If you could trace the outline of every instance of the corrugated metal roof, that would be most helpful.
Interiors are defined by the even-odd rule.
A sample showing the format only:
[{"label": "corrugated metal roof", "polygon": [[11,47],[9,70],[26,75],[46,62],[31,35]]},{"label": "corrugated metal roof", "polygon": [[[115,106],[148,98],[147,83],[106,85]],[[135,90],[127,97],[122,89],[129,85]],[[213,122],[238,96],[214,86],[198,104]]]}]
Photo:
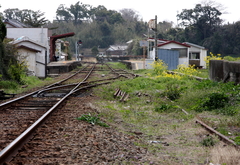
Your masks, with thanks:
[{"label": "corrugated metal roof", "polygon": [[184,46],[185,47],[191,47],[185,43],[181,43],[176,41],[167,41],[167,42],[160,44],[158,44],[158,47],[162,47],[160,46],[166,45],[172,43],[173,43]]},{"label": "corrugated metal roof", "polygon": [[184,42],[185,44],[196,47],[201,49],[205,49],[205,47],[197,45],[192,43],[186,42]]},{"label": "corrugated metal roof", "polygon": [[110,45],[110,46],[107,50],[107,51],[111,51],[122,50],[126,50],[128,46],[126,45]]},{"label": "corrugated metal roof", "polygon": [[18,38],[13,41],[9,42],[10,43],[15,45],[25,41],[28,42],[30,42],[36,45],[40,46],[44,48],[47,48],[45,46],[37,42],[32,40],[25,36],[22,36]]},{"label": "corrugated metal roof", "polygon": [[17,20],[11,19],[6,19],[5,18],[4,23],[7,23],[11,25],[16,28],[27,28],[32,26],[30,26],[25,24]]}]

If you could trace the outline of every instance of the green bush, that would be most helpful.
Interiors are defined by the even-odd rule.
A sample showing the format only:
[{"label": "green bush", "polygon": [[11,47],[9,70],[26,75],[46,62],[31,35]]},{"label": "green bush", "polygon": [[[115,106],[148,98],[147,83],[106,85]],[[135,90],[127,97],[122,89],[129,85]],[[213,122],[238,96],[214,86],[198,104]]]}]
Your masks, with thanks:
[{"label": "green bush", "polygon": [[198,100],[196,104],[193,108],[195,110],[200,112],[203,111],[210,111],[216,109],[225,107],[228,103],[230,99],[225,93],[210,93],[203,97]]},{"label": "green bush", "polygon": [[208,147],[214,146],[216,142],[214,140],[212,136],[208,136],[205,138],[200,142],[203,146]]},{"label": "green bush", "polygon": [[166,85],[166,89],[162,94],[162,96],[165,96],[171,100],[175,100],[179,98],[180,98],[181,93],[184,89],[184,87],[179,87],[178,85],[174,84],[170,83],[172,84],[168,84]]},{"label": "green bush", "polygon": [[20,84],[24,84],[25,82],[24,83],[23,78],[25,75],[25,71],[27,67],[27,64],[26,66],[25,61],[19,62],[21,61],[17,61],[16,63],[11,62],[9,68],[8,67],[8,72],[12,80],[13,80],[19,83]]}]

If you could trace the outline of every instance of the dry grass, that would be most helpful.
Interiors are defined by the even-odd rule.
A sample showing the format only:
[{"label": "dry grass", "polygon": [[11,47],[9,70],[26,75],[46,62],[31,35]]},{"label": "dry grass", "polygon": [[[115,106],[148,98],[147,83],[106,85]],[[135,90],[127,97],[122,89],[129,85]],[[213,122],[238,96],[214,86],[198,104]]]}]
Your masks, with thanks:
[{"label": "dry grass", "polygon": [[215,165],[215,164],[228,165],[240,165],[240,151],[235,148],[232,146],[225,146],[221,144],[221,145],[216,146],[212,149],[210,155],[211,153],[211,162]]}]

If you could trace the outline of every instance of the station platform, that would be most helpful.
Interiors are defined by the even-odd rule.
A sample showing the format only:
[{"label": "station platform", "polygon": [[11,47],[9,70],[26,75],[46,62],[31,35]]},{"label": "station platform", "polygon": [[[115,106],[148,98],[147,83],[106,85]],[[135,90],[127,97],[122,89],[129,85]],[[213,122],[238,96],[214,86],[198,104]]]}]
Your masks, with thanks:
[{"label": "station platform", "polygon": [[154,60],[150,59],[145,59],[143,60],[124,60],[123,63],[125,63],[129,69],[135,70],[144,69],[153,69],[152,63],[153,65]]},{"label": "station platform", "polygon": [[75,61],[61,61],[51,62],[47,64],[47,74],[50,75],[55,75],[63,73],[69,72],[78,67],[78,66],[82,66],[81,61],[77,61],[73,60]]}]

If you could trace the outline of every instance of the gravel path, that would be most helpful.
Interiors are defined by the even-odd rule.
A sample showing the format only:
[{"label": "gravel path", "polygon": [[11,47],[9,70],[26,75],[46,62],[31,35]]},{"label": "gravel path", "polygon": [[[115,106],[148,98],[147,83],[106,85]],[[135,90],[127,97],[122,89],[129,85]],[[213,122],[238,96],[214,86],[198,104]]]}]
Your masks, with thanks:
[{"label": "gravel path", "polygon": [[30,165],[35,164],[46,164],[51,165],[64,164],[100,164],[98,165],[107,164],[151,164],[151,162],[146,159],[147,149],[135,146],[134,143],[140,141],[137,137],[124,134],[118,131],[111,125],[107,128],[96,125],[92,125],[84,121],[77,120],[76,118],[81,116],[82,114],[97,113],[90,105],[96,98],[89,96],[86,97],[73,97],[69,99],[65,107],[54,113],[50,118],[36,133],[33,139],[23,147],[23,148],[9,164],[13,165],[18,164]]}]

